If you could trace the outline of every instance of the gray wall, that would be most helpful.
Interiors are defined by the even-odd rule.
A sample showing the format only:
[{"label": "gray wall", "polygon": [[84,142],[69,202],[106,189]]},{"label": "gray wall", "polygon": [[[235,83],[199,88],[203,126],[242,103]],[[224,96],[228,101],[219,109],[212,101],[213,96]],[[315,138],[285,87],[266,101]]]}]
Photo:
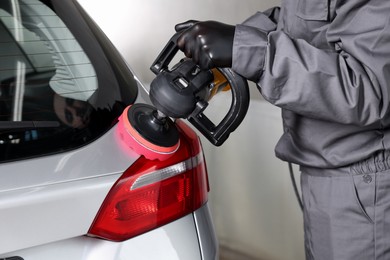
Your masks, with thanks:
[{"label": "gray wall", "polygon": [[234,24],[239,23],[258,10],[262,10],[274,5],[271,0],[266,1],[252,0],[193,0],[189,1],[171,0],[113,0],[109,1],[97,0],[78,0],[84,5],[107,34],[112,39],[123,54],[128,59],[140,78],[147,82],[152,81],[153,75],[148,68],[169,38],[173,35],[175,24],[191,19],[200,20],[216,19],[222,22]]},{"label": "gray wall", "polygon": [[[296,200],[288,173],[288,168],[286,164],[275,158],[273,149],[282,131],[280,110],[263,101],[255,86],[251,85],[251,102],[248,114],[242,124],[222,147],[215,148],[204,139],[203,142],[207,159],[211,189],[210,202],[219,240],[221,245],[260,259],[290,260],[304,259],[303,246],[302,216]],[[272,0],[263,1],[255,0],[199,0],[195,1],[165,0],[113,0],[109,2],[101,0],[79,0],[118,48],[143,83],[148,85],[154,76],[149,70],[150,65],[174,32],[174,24],[190,19],[205,20],[211,19],[233,24],[240,23],[258,10],[262,10],[277,5],[278,1]],[[226,93],[217,95],[210,109],[216,118],[222,117],[226,109]]]}]

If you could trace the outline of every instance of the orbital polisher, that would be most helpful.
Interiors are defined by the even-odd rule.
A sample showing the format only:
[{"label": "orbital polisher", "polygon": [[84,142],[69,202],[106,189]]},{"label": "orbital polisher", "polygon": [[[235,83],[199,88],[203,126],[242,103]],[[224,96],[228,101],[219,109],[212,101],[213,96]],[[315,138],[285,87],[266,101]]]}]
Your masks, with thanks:
[{"label": "orbital polisher", "polygon": [[[175,119],[186,119],[194,126],[215,146],[221,146],[233,131],[237,128],[244,118],[249,107],[249,91],[247,81],[229,68],[217,68],[209,70],[201,70],[191,59],[185,58],[171,68],[168,67],[178,51],[177,40],[180,35],[180,31],[172,37],[158,56],[150,68],[157,77],[151,82],[149,96],[153,106],[139,103],[127,107],[120,118],[121,126],[128,134],[125,141],[133,150],[149,159],[155,159],[164,160],[176,151],[180,145],[179,133],[175,123]],[[230,89],[232,94],[231,107],[220,123],[216,125],[203,113],[213,95],[221,89]]]}]

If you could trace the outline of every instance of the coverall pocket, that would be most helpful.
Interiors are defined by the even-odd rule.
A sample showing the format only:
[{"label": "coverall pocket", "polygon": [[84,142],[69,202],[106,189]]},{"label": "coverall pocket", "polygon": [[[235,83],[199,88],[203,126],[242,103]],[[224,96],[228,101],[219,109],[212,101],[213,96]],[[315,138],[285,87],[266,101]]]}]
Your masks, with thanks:
[{"label": "coverall pocket", "polygon": [[[303,168],[301,176],[301,183],[304,206],[305,245],[306,249],[307,259],[323,260],[356,259],[374,259],[374,236],[373,223],[375,200],[375,176],[372,174],[368,177],[363,178],[363,175],[351,175],[347,173],[336,176],[326,176],[306,174]],[[380,226],[379,230],[384,230],[383,232],[389,233]]]},{"label": "coverall pocket", "polygon": [[372,223],[374,223],[373,218],[374,220],[375,200],[376,191],[375,178],[375,174],[366,174],[364,175],[356,175],[352,176],[352,182],[356,202],[358,207],[363,215]]},{"label": "coverall pocket", "polygon": [[297,10],[297,16],[305,20],[322,21],[328,21],[329,17],[329,6],[331,1],[327,0],[299,0]]}]

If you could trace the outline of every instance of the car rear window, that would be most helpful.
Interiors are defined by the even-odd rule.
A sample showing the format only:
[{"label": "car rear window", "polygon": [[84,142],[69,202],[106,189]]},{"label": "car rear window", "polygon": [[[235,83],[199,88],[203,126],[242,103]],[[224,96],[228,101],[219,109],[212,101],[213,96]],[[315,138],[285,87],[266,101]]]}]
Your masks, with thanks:
[{"label": "car rear window", "polygon": [[102,135],[114,124],[125,106],[133,102],[137,94],[137,84],[133,76],[121,59],[120,56],[107,39],[86,15],[75,1],[1,0],[0,5],[0,162],[50,154],[77,148],[90,142]]}]

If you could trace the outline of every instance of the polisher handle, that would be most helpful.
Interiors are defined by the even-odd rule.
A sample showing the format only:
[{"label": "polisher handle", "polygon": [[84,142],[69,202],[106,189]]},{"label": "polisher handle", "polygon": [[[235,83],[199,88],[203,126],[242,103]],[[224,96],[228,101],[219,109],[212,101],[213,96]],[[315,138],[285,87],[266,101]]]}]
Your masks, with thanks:
[{"label": "polisher handle", "polygon": [[226,78],[228,80],[231,87],[232,97],[232,102],[229,111],[218,125],[215,125],[207,116],[202,113],[203,109],[199,109],[199,113],[192,114],[188,119],[213,145],[218,146],[222,145],[226,141],[230,134],[232,132],[240,125],[246,114],[249,106],[250,96],[247,80],[234,72],[229,68],[217,68]]},{"label": "polisher handle", "polygon": [[[187,115],[187,109],[184,113],[178,113],[177,116],[181,118],[187,117],[188,121],[198,129],[213,145],[218,146],[222,145],[233,131],[240,125],[245,116],[249,106],[249,90],[247,80],[234,72],[229,68],[216,68],[224,75],[229,82],[231,88],[232,100],[230,108],[228,112],[219,124],[215,125],[202,111],[206,108],[208,104],[206,100],[199,99],[198,101],[190,102],[191,108],[193,103],[197,106],[190,115]],[[150,68],[153,73],[157,75],[156,79],[152,82],[151,87],[150,96],[153,103],[158,105],[152,100],[155,99],[169,98],[162,100],[166,101],[174,97],[176,99],[182,96],[194,99],[199,98],[195,95],[198,90],[193,93],[191,88],[190,95],[185,95],[183,91],[177,91],[174,86],[170,95],[159,95],[166,92],[172,88],[171,80],[166,82],[175,70],[183,70],[183,61],[175,65],[175,69],[169,71],[169,65],[179,50],[177,44],[177,40],[182,32],[176,32],[171,38],[153,63]],[[163,108],[171,105],[171,102],[165,102]],[[152,91],[152,86],[155,86],[154,91]],[[155,92],[160,94],[156,96]],[[183,101],[181,106],[184,106]],[[177,93],[179,95],[173,95]]]},{"label": "polisher handle", "polygon": [[165,46],[151,66],[150,69],[155,75],[159,74],[160,72],[167,69],[170,63],[177,53],[179,49],[177,45],[177,40],[181,34],[183,32],[176,32],[171,38]]}]

